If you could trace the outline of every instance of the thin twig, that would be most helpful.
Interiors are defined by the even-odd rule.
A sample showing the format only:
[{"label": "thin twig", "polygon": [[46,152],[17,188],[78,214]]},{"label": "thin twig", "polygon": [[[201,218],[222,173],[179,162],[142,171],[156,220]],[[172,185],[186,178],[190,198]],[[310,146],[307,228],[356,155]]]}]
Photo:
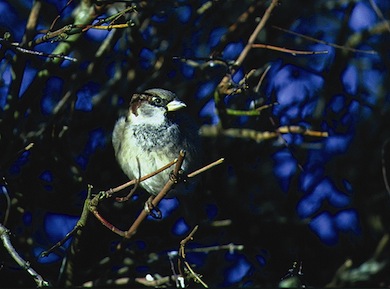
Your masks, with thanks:
[{"label": "thin twig", "polygon": [[2,242],[5,249],[7,250],[10,255],[22,269],[26,270],[28,274],[32,277],[37,285],[37,287],[45,287],[49,286],[49,282],[45,280],[32,268],[30,266],[29,262],[25,261],[18,253],[12,245],[12,244],[9,238],[9,230],[1,224],[0,225],[0,238]]},{"label": "thin twig", "polygon": [[187,237],[183,239],[180,243],[179,256],[182,257],[178,259],[178,267],[182,276],[184,276],[184,275],[181,269],[182,265],[181,264],[181,260],[183,260],[184,264],[194,278],[206,288],[208,288],[208,286],[192,268],[189,263],[185,260],[186,256],[185,251],[185,246],[189,241],[193,240],[193,237],[198,228],[198,225],[196,225]]},{"label": "thin twig", "polygon": [[48,250],[44,251],[40,254],[40,257],[46,257],[53,252],[53,251],[61,246],[77,232],[81,227],[81,226],[76,225],[71,231],[67,233],[65,237],[50,248]]},{"label": "thin twig", "polygon": [[[89,214],[91,210],[89,209],[94,205],[93,200],[93,198],[91,201],[92,188],[94,188],[90,185],[88,185],[88,189],[87,196],[86,200],[84,202],[83,209],[80,218],[72,230],[66,234],[66,236],[49,249],[41,253],[40,257],[46,257],[56,249],[66,242],[68,239],[76,234],[80,234],[80,232],[85,225],[86,225]],[[75,242],[73,240],[72,246],[74,246]]]},{"label": "thin twig", "polygon": [[218,111],[222,126],[224,126],[226,121],[226,109],[225,105],[223,101],[223,96],[227,94],[231,83],[231,75],[235,73],[236,69],[241,66],[241,65],[247,56],[253,45],[257,37],[260,32],[264,27],[270,16],[273,10],[278,4],[278,0],[272,0],[272,1],[265,11],[263,16],[253,32],[250,37],[246,45],[234,63],[229,72],[229,73],[224,76],[218,85],[216,91],[215,89],[214,98],[215,104]]},{"label": "thin twig", "polygon": [[265,105],[264,105],[255,109],[249,110],[241,110],[231,109],[227,108],[225,112],[229,115],[238,116],[260,116],[263,110],[270,108],[278,104],[277,102],[269,104]]},{"label": "thin twig", "polygon": [[252,48],[260,48],[278,51],[291,54],[294,56],[299,55],[310,55],[323,54],[327,54],[328,52],[327,50],[319,51],[306,51],[294,50],[286,48],[271,45],[263,44],[254,44],[253,43]]},{"label": "thin twig", "polygon": [[84,29],[88,28],[89,29],[105,30],[118,29],[120,29],[127,28],[132,26],[134,24],[130,23],[122,23],[124,24],[120,24],[104,25],[105,26],[99,25],[94,25],[88,26]]},{"label": "thin twig", "polygon": [[269,139],[276,138],[280,136],[280,134],[287,134],[289,133],[294,134],[298,134],[315,137],[328,137],[328,133],[323,131],[317,131],[309,129],[299,126],[285,126],[277,128],[275,131],[259,131],[251,129],[244,129],[232,128],[224,130],[217,126],[207,125],[203,125],[201,129],[201,135],[207,137],[213,137],[219,135],[223,135],[231,137],[241,138],[248,139],[252,139],[257,142],[261,142]]},{"label": "thin twig", "polygon": [[263,82],[265,78],[265,77],[270,69],[271,67],[271,65],[268,65],[263,73],[260,78],[258,83],[255,88],[254,91],[256,94],[259,91],[260,87]]},{"label": "thin twig", "polygon": [[[102,199],[110,197],[116,192],[123,189],[128,186],[137,182],[137,180],[132,180],[132,181],[107,191],[102,191],[93,198],[88,202],[88,208],[99,221],[106,227],[110,230],[119,235],[127,239],[131,238],[135,233],[138,228],[145,218],[149,215],[149,212],[145,207],[141,212],[131,226],[127,231],[123,231],[119,229],[106,220],[105,218],[101,216],[97,209],[98,204]],[[139,177],[139,181],[142,181],[170,167],[175,163],[175,167],[171,176],[163,188],[156,196],[152,198],[151,203],[150,201],[152,207],[157,207],[160,202],[168,193],[175,184],[181,180],[179,175],[181,171],[181,167],[184,160],[185,155],[184,151],[181,151],[178,158],[168,164],[157,171],[140,178]],[[223,158],[203,167],[189,174],[187,177],[193,177],[223,162]],[[121,242],[118,246],[118,250],[122,246]]]},{"label": "thin twig", "polygon": [[230,244],[213,246],[206,247],[202,247],[198,248],[188,249],[187,252],[199,252],[208,253],[214,251],[227,250],[231,253],[233,253],[235,251],[241,251],[244,249],[244,245],[236,245],[232,243],[228,243]]},{"label": "thin twig", "polygon": [[95,209],[96,210],[92,210],[93,215],[100,221],[102,225],[109,229],[111,231],[122,237],[125,237],[125,231],[120,230],[120,229],[113,225],[109,222],[103,217],[99,214],[99,212]]},{"label": "thin twig", "polygon": [[189,176],[186,177],[190,178],[194,177],[199,174],[202,173],[207,170],[211,169],[211,168],[220,164],[224,161],[224,158],[220,158],[220,159],[211,163],[210,164],[203,167],[187,175]]},{"label": "thin twig", "polygon": [[54,27],[57,22],[61,17],[62,14],[66,8],[70,5],[73,0],[69,0],[61,10],[54,20],[53,20],[51,25],[49,29],[49,31],[52,31]]},{"label": "thin twig", "polygon": [[9,195],[8,191],[6,187],[6,185],[2,185],[1,188],[6,200],[6,209],[4,215],[3,224],[5,225],[7,224],[10,211],[11,207],[11,199]]},{"label": "thin twig", "polygon": [[338,49],[354,52],[358,53],[373,54],[377,54],[377,52],[373,50],[362,50],[351,47],[344,46],[329,42],[321,40],[308,36],[302,34],[286,29],[276,26],[271,26],[274,28],[293,35],[306,39],[310,41],[327,45]]},{"label": "thin twig", "polygon": [[29,49],[21,47],[21,44],[15,42],[13,43],[9,43],[6,39],[0,38],[0,44],[4,45],[10,49],[15,50],[13,51],[19,52],[23,54],[27,54],[37,56],[39,56],[52,59],[56,58],[64,60],[68,60],[74,62],[79,61],[75,58],[60,54],[51,53],[47,53],[39,51]]},{"label": "thin twig", "polygon": [[[182,164],[184,160],[185,154],[183,151],[181,151],[178,158],[172,175],[173,177],[174,178],[170,177],[165,185],[161,191],[155,196],[151,202],[151,203],[153,207],[157,207],[160,202],[167,194],[170,190],[172,186],[176,183],[177,179],[173,179],[178,177],[178,173],[181,168]],[[137,218],[132,225],[125,233],[125,238],[128,239],[135,233],[139,226],[146,217],[148,216],[149,212],[145,209],[143,210],[142,210]]]},{"label": "thin twig", "polygon": [[389,33],[390,31],[390,22],[386,20],[382,12],[377,5],[374,0],[369,0],[370,4],[375,12],[378,16],[385,24],[385,25],[387,29]]},{"label": "thin twig", "polygon": [[38,18],[41,11],[42,6],[42,2],[43,1],[39,0],[34,1],[34,2],[30,12],[28,20],[26,26],[25,34],[24,34],[21,42],[21,46],[24,47],[30,40],[33,36],[33,32],[34,33],[38,22]]},{"label": "thin twig", "polygon": [[116,201],[120,202],[124,202],[130,199],[130,198],[134,193],[138,187],[140,182],[141,182],[141,169],[140,162],[138,157],[136,157],[138,173],[139,174],[134,186],[130,191],[125,197],[118,197],[117,196]]},{"label": "thin twig", "polygon": [[251,49],[257,37],[260,32],[264,27],[269,18],[270,17],[273,10],[278,4],[278,0],[272,0],[272,1],[266,10],[263,16],[255,29],[251,35],[248,41],[248,42],[236,61],[235,62],[236,67],[238,67],[242,64],[248,53]]},{"label": "thin twig", "polygon": [[138,179],[134,179],[127,182],[126,183],[112,189],[107,190],[105,193],[108,196],[106,197],[111,197],[114,193],[118,192],[128,187],[137,183],[137,181],[141,182],[156,175],[157,174],[169,168],[179,161],[176,159],[172,161],[159,169]]},{"label": "thin twig", "polygon": [[388,193],[389,195],[390,193],[390,187],[388,179],[387,170],[387,166],[385,158],[386,148],[390,143],[390,138],[388,138],[384,143],[382,147],[382,174],[386,190]]}]

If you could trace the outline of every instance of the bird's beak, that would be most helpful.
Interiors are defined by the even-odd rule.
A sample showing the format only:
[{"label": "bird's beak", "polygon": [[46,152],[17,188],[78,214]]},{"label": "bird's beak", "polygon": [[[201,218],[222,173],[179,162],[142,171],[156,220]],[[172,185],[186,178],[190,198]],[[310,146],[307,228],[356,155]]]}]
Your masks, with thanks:
[{"label": "bird's beak", "polygon": [[167,109],[170,113],[170,111],[175,111],[180,109],[186,107],[186,104],[178,100],[173,100],[166,105]]}]

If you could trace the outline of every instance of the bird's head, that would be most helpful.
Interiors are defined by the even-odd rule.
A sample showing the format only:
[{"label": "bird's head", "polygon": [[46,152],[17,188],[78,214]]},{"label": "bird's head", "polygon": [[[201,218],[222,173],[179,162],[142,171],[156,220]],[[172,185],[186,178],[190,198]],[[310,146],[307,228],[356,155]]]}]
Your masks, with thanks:
[{"label": "bird's head", "polygon": [[157,88],[152,88],[154,89],[149,89],[142,93],[133,95],[130,102],[129,115],[130,118],[135,121],[136,119],[141,120],[148,122],[147,119],[153,118],[153,122],[157,121],[161,118],[165,118],[166,113],[169,112],[176,111],[182,108],[186,107],[185,103],[179,100],[174,93],[168,90]]}]

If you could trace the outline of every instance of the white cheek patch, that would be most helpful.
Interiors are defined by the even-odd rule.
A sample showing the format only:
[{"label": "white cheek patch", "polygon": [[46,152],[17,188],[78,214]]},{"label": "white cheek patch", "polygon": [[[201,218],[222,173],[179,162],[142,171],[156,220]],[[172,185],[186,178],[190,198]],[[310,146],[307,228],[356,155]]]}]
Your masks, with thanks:
[{"label": "white cheek patch", "polygon": [[139,110],[137,115],[130,113],[128,119],[132,125],[142,125],[146,124],[151,125],[156,125],[158,126],[164,123],[165,119],[165,111],[160,109],[156,109],[152,116],[146,115],[147,116],[140,111]]}]

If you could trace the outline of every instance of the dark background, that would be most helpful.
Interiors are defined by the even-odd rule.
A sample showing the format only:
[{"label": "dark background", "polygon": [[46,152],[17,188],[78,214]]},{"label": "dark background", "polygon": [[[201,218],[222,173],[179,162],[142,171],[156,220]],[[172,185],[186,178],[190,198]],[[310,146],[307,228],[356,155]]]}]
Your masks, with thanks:
[{"label": "dark background", "polygon": [[[46,258],[39,257],[42,252],[63,238],[75,225],[80,215],[89,183],[93,186],[93,194],[128,181],[115,161],[111,140],[111,133],[116,120],[125,111],[132,93],[155,87],[171,89],[188,104],[187,111],[201,126],[204,165],[223,157],[225,163],[202,174],[202,181],[195,194],[164,200],[160,204],[163,220],[147,219],[119,254],[114,248],[122,239],[105,228],[91,216],[80,237],[79,252],[71,257],[75,263],[74,287],[83,285],[140,287],[135,279],[151,275],[172,276],[168,252],[177,251],[181,241],[196,225],[200,225],[192,241],[187,244],[187,260],[208,285],[214,287],[314,286],[353,287],[386,287],[390,286],[388,233],[389,227],[389,194],[385,185],[390,160],[388,143],[390,114],[389,98],[390,30],[390,2],[385,0],[355,1],[280,1],[254,42],[301,51],[327,51],[327,54],[293,54],[269,49],[252,48],[238,68],[234,64],[270,3],[266,1],[69,1],[0,1],[0,116],[0,166],[2,179],[0,199],[0,221],[10,232],[9,237],[16,250],[46,280],[58,287],[67,273],[60,270],[61,262],[69,252],[69,241]],[[132,27],[103,30],[90,29],[68,37],[53,38],[36,45],[28,42],[43,37],[50,27],[55,31],[81,17],[84,26],[117,13],[134,4],[137,11],[124,14],[114,24],[130,22]],[[99,204],[99,212],[116,226],[124,230],[130,227],[148,196],[139,188],[135,197],[121,205],[110,198]],[[35,287],[33,279],[13,261],[5,249],[0,248],[0,283],[2,287]],[[291,132],[266,137],[266,132],[275,133],[280,127],[292,126],[329,134],[326,138]],[[222,104],[215,106],[215,93],[224,76],[231,77],[231,90],[223,98]],[[250,110],[263,105],[272,105],[257,116],[227,116],[225,109]],[[260,142],[241,135],[229,136],[226,132],[233,128],[237,132],[249,129],[263,134]],[[232,244],[244,246],[230,251],[223,246],[209,252],[191,252],[191,249]],[[78,60],[73,61],[47,57],[41,53],[62,54]],[[28,25],[29,14],[39,10],[34,25]],[[17,50],[12,43],[17,43],[30,51]],[[210,133],[209,127],[220,127],[219,133]],[[301,35],[285,32],[276,27],[290,30]],[[189,279],[190,286],[203,287]],[[177,266],[177,258],[173,256],[172,263]],[[70,44],[68,50],[60,45]]]}]

